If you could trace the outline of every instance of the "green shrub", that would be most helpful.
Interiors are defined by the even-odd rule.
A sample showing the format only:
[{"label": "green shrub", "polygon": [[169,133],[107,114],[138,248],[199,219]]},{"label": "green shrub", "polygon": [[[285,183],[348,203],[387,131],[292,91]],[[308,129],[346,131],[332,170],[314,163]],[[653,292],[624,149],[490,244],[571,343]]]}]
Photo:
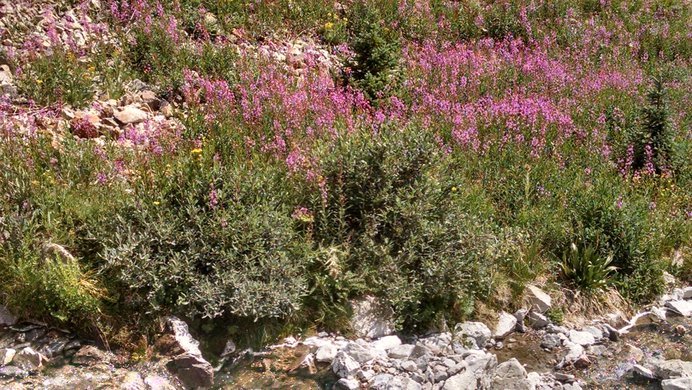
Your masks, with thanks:
[{"label": "green shrub", "polygon": [[87,62],[82,61],[69,51],[59,48],[51,54],[39,57],[32,61],[29,67],[24,67],[21,75],[18,79],[19,91],[39,104],[45,106],[61,103],[69,104],[74,107],[81,107],[91,100],[94,95],[93,77],[95,68]]},{"label": "green shrub", "polygon": [[398,33],[382,24],[379,13],[376,8],[369,6],[364,2],[359,2],[354,5],[350,20],[353,38],[352,49],[356,55],[350,66],[352,72],[351,76],[356,86],[362,89],[370,99],[375,100],[395,90],[399,75],[398,70],[401,53]]},{"label": "green shrub", "polygon": [[561,265],[562,274],[565,279],[575,287],[585,293],[592,294],[599,292],[604,291],[611,282],[612,274],[616,271],[616,267],[611,266],[613,256],[609,255],[603,258],[598,252],[598,243],[593,244],[589,243],[580,242],[579,245],[572,243],[569,250],[563,253]]}]

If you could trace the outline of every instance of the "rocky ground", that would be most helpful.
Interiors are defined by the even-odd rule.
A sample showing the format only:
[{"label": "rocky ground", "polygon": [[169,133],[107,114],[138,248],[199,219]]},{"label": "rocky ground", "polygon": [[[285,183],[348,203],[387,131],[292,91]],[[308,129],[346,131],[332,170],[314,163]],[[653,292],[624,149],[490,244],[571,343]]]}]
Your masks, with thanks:
[{"label": "rocky ground", "polygon": [[146,363],[131,363],[126,357],[104,351],[61,330],[33,322],[20,322],[3,308],[0,314],[0,386],[10,389],[89,389],[94,388],[115,389],[242,388],[429,389],[554,389],[615,388],[692,389],[692,337],[690,333],[692,310],[692,287],[677,289],[660,299],[659,303],[627,320],[618,314],[596,319],[581,327],[558,326],[552,323],[543,313],[551,307],[551,298],[536,287],[529,287],[530,306],[513,314],[500,313],[497,322],[490,327],[481,322],[459,323],[453,330],[417,337],[400,337],[391,333],[393,329],[371,299],[355,305],[354,328],[364,337],[355,339],[324,333],[301,339],[291,337],[262,351],[236,351],[233,343],[229,341],[216,369],[202,357],[198,342],[191,336],[185,322],[173,317],[164,319],[164,331],[155,344],[155,356]]}]

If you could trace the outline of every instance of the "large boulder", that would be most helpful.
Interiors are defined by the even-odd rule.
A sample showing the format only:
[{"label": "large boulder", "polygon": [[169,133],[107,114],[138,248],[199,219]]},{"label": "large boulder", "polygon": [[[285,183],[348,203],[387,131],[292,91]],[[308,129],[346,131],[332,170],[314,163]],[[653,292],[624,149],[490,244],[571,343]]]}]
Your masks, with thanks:
[{"label": "large boulder", "polygon": [[474,341],[476,346],[479,348],[483,348],[487,340],[488,340],[492,337],[492,333],[488,327],[484,324],[480,322],[464,322],[466,323],[457,324],[455,328],[458,337],[460,335],[469,338]]},{"label": "large boulder", "polygon": [[355,374],[360,368],[360,364],[353,358],[349,355],[342,351],[339,351],[332,362],[332,370],[338,377],[342,378],[346,378]]},{"label": "large boulder", "polygon": [[393,319],[393,310],[380,302],[374,296],[368,296],[361,300],[352,302],[353,317],[351,318],[350,325],[354,333],[359,337],[366,337],[372,339],[383,337],[394,333],[395,329],[395,325]]},{"label": "large boulder", "polygon": [[692,301],[688,300],[675,300],[666,302],[666,307],[670,308],[676,313],[683,316],[687,317],[692,316]]},{"label": "large boulder", "polygon": [[685,361],[678,359],[673,359],[671,360],[665,360],[653,362],[654,370],[656,376],[662,379],[687,378],[692,377],[692,361]]},{"label": "large boulder", "polygon": [[478,379],[476,375],[472,372],[468,371],[464,371],[447,379],[442,387],[442,390],[474,390],[478,388]]},{"label": "large boulder", "polygon": [[587,346],[592,345],[596,342],[595,338],[593,334],[585,331],[570,330],[569,335],[569,340],[574,343],[583,346]]},{"label": "large boulder", "polygon": [[167,368],[174,373],[183,384],[188,388],[209,387],[213,385],[214,370],[210,363],[203,359],[201,355],[194,355],[189,353],[185,353],[174,357],[167,363]]}]

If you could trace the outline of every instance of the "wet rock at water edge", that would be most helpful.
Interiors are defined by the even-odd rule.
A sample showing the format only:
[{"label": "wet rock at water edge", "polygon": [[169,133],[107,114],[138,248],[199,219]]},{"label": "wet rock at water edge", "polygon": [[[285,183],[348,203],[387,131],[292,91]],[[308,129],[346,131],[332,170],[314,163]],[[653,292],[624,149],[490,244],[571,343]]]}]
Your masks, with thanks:
[{"label": "wet rock at water edge", "polygon": [[679,300],[675,301],[670,301],[666,302],[666,307],[670,308],[677,314],[687,317],[692,316],[692,301],[688,300]]},{"label": "wet rock at water edge", "polygon": [[541,329],[549,325],[551,323],[546,316],[542,314],[537,312],[532,311],[527,314],[526,321],[532,329]]},{"label": "wet rock at water edge", "polygon": [[120,388],[122,390],[146,390],[147,386],[139,373],[135,372],[127,372],[121,381]]},{"label": "wet rock at water edge", "polygon": [[455,332],[462,335],[467,337],[474,341],[477,348],[483,348],[486,342],[492,337],[492,333],[488,327],[484,324],[480,322],[464,322],[466,323],[457,324],[455,327]]}]

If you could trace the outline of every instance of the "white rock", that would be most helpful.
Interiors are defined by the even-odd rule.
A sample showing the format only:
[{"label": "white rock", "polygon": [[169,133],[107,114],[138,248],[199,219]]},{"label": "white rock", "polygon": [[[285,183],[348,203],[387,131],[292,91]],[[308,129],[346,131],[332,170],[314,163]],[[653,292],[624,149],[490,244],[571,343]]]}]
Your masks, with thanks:
[{"label": "white rock", "polygon": [[483,348],[487,340],[491,338],[492,333],[488,327],[484,324],[480,322],[464,322],[466,323],[457,324],[455,327],[455,331],[469,337],[473,339],[479,348]]},{"label": "white rock", "polygon": [[128,372],[121,380],[119,387],[122,390],[143,390],[148,389],[144,381],[140,374],[136,372]]},{"label": "white rock", "polygon": [[413,380],[407,377],[401,376],[396,376],[388,384],[387,388],[392,390],[396,389],[407,390],[421,390],[421,385]]},{"label": "white rock", "polygon": [[474,390],[478,388],[478,380],[475,374],[469,371],[466,371],[459,374],[453,376],[447,379],[444,383],[442,390]]},{"label": "white rock", "polygon": [[403,344],[388,350],[388,357],[395,359],[404,359],[408,358],[411,354],[415,347],[414,345],[408,344]]},{"label": "white rock", "polygon": [[391,336],[386,336],[372,342],[372,346],[378,349],[387,351],[402,344],[401,339],[397,336],[393,335]]},{"label": "white rock", "polygon": [[602,330],[594,326],[588,326],[583,328],[583,331],[592,334],[594,337],[595,341],[599,341],[599,340],[603,339],[604,335]]},{"label": "white rock", "polygon": [[540,313],[544,313],[552,307],[552,302],[551,297],[538,287],[531,285],[527,286],[527,296],[532,307],[536,311]]},{"label": "white rock", "polygon": [[393,377],[391,374],[380,374],[375,376],[370,380],[369,385],[369,389],[380,390],[384,390],[389,388],[388,384],[392,381]]},{"label": "white rock", "polygon": [[366,337],[372,339],[378,338],[392,334],[395,330],[395,325],[393,319],[393,310],[377,301],[375,297],[369,296],[364,299],[359,301],[355,301],[351,303],[354,314],[350,323],[352,329],[358,337]]},{"label": "white rock", "polygon": [[649,379],[654,379],[655,375],[652,370],[638,364],[636,364],[632,366],[631,371],[635,374],[641,377]]},{"label": "white rock", "polygon": [[577,361],[584,353],[584,348],[579,344],[575,343],[571,341],[566,341],[564,344],[567,349],[567,351],[561,362],[557,365],[560,367],[571,364]]},{"label": "white rock", "polygon": [[371,369],[366,369],[368,370],[358,370],[356,374],[356,378],[364,382],[368,382],[376,375],[375,371]]},{"label": "white rock", "polygon": [[338,349],[335,345],[331,344],[327,344],[318,348],[315,353],[315,357],[318,362],[329,363],[333,361],[336,356]]},{"label": "white rock", "polygon": [[482,351],[472,350],[464,357],[464,361],[467,366],[467,370],[472,372],[478,376],[482,375],[486,371],[488,371],[494,368],[497,364],[497,359],[496,355]]},{"label": "white rock", "polygon": [[343,378],[339,379],[333,389],[348,390],[356,390],[360,388],[360,384],[358,380],[351,378]]},{"label": "white rock", "polygon": [[3,366],[10,364],[16,354],[16,350],[11,348],[1,348],[0,351],[0,367]]},{"label": "white rock", "polygon": [[568,337],[569,337],[570,341],[576,344],[583,346],[593,345],[595,343],[595,339],[592,333],[588,333],[590,332],[582,331],[570,330]]},{"label": "white rock", "polygon": [[494,335],[495,339],[501,339],[507,336],[514,331],[517,324],[517,318],[513,315],[503,311],[500,313],[498,321],[495,328]]},{"label": "white rock", "polygon": [[155,375],[148,375],[144,380],[145,384],[147,385],[149,390],[176,390],[176,388],[171,384],[169,380],[161,376]]},{"label": "white rock", "polygon": [[679,300],[675,301],[670,301],[666,302],[666,306],[670,308],[675,312],[685,317],[692,316],[692,301],[686,300]]},{"label": "white rock", "polygon": [[663,390],[688,390],[692,389],[692,378],[678,378],[674,379],[667,379],[662,381],[661,384]]},{"label": "white rock", "polygon": [[353,375],[356,371],[360,369],[360,364],[350,356],[343,351],[339,351],[336,355],[332,363],[332,370],[337,376],[341,378],[345,378]]}]

